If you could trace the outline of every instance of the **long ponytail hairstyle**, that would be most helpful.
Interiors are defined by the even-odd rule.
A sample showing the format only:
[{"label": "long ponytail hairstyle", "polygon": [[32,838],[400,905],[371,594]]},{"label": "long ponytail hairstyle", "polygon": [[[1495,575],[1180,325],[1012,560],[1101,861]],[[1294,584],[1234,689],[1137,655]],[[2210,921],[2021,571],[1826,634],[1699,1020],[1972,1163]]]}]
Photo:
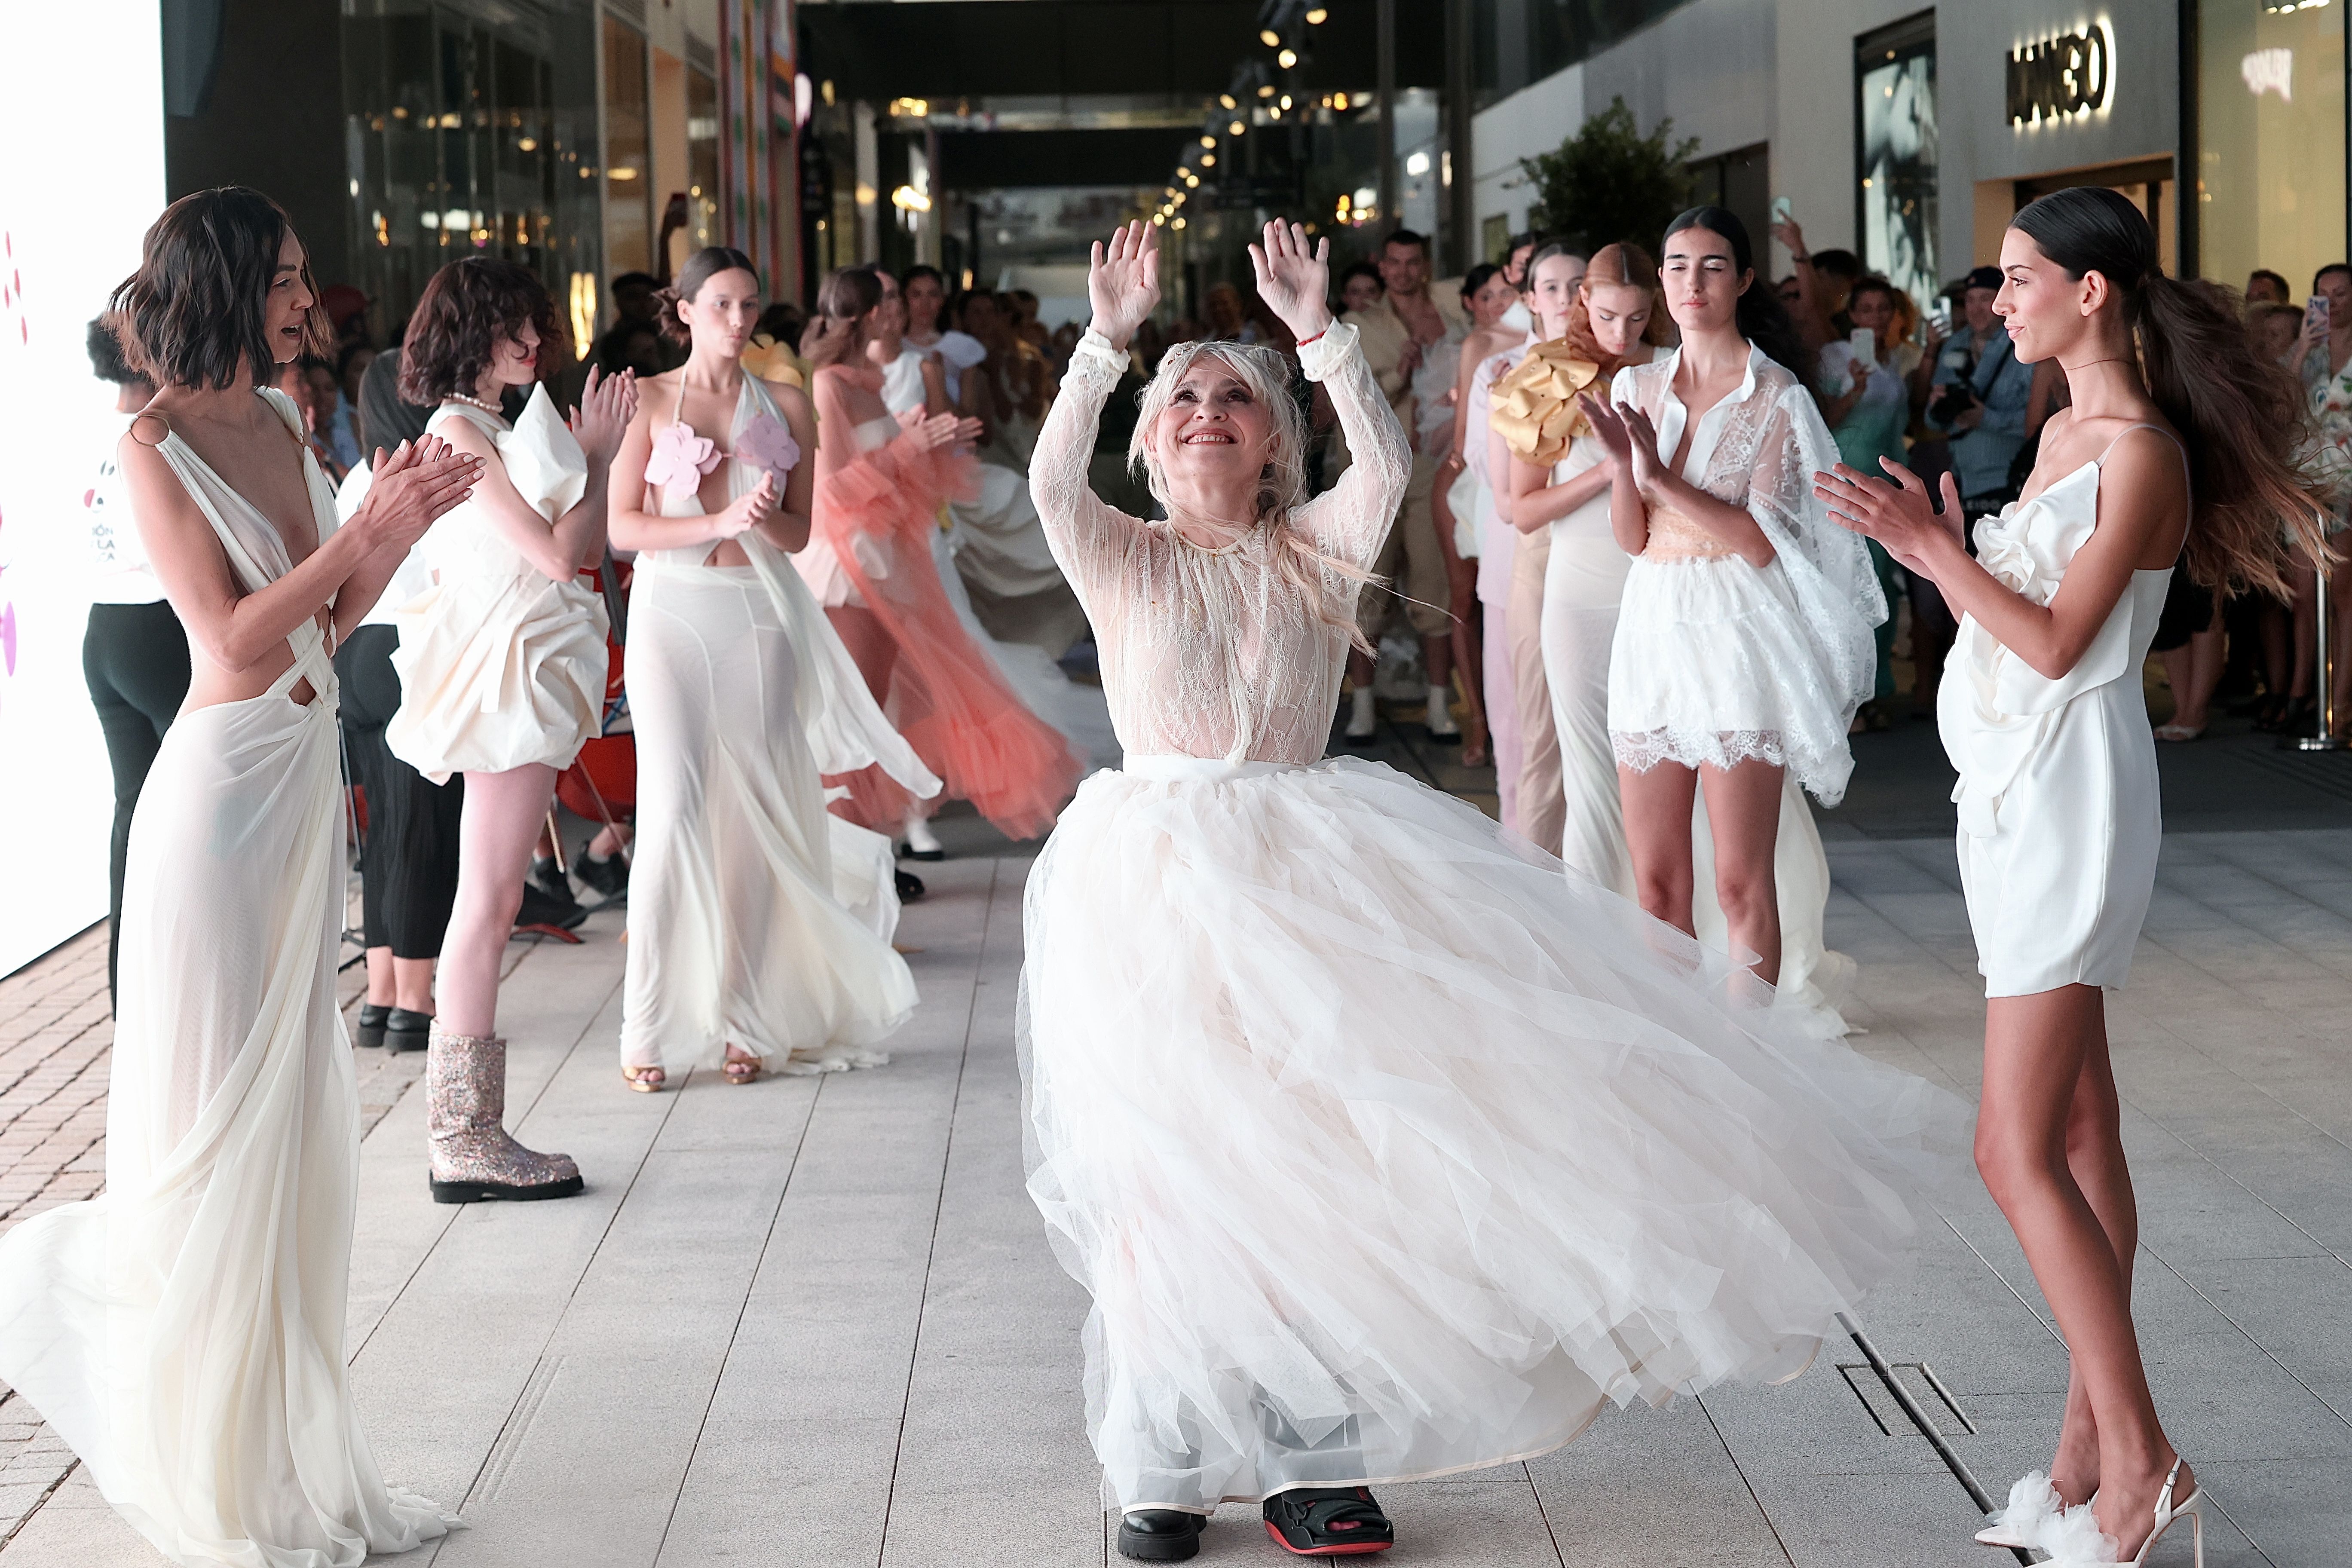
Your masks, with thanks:
[{"label": "long ponytail hairstyle", "polygon": [[[1741,336],[1795,376],[1801,386],[1814,385],[1815,355],[1809,350],[1768,279],[1754,275],[1738,299],[1735,325]],[[1719,206],[1703,205],[1685,210],[1666,226],[1665,239],[1688,229],[1701,229],[1721,236],[1732,247],[1735,266],[1744,277],[1753,274],[1753,248],[1746,227],[1734,213]]]},{"label": "long ponytail hairstyle", "polygon": [[2295,461],[2307,414],[2298,378],[2256,353],[2247,336],[2231,292],[2213,283],[2169,279],[2162,271],[2156,235],[2138,208],[2116,190],[2086,185],[2052,192],[2021,208],[2011,222],[2074,279],[2097,270],[2118,295],[2149,396],[2180,435],[2189,460],[2191,513],[2184,552],[2190,579],[2214,588],[2250,586],[2286,595],[2288,552],[2280,528],[2289,528],[2313,559],[2325,560],[2322,498]]}]

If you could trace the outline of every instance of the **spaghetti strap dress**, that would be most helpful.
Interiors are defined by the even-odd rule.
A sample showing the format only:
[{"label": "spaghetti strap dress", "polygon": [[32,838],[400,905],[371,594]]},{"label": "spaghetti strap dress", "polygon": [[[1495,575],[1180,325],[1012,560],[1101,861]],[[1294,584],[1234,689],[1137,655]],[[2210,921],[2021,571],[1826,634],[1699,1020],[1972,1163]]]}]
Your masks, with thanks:
[{"label": "spaghetti strap dress", "polygon": [[[165,734],[131,827],[102,1195],[37,1215],[0,1239],[0,1376],[58,1429],[112,1506],[170,1562],[240,1568],[353,1568],[372,1552],[401,1552],[445,1533],[450,1522],[433,1503],[384,1483],[363,1432],[346,1372],[345,1317],[361,1135],[352,1056],[336,1003],[335,965],[347,881],[335,674],[322,631],[312,620],[289,637],[293,662],[260,696],[185,710]],[[278,530],[174,434],[157,448],[214,529],[241,588],[256,593],[292,569]],[[320,540],[336,528],[332,491],[306,448],[300,456]],[[282,393],[260,392],[300,443],[301,418]]]},{"label": "spaghetti strap dress", "polygon": [[[418,546],[434,575],[435,587],[393,612],[401,644],[393,659],[402,681],[402,706],[384,731],[391,752],[437,784],[461,772],[499,773],[533,763],[567,769],[588,740],[601,732],[608,671],[607,614],[603,599],[580,577],[554,582],[506,541],[480,501],[469,498],[438,518]],[[446,403],[433,416],[428,431],[457,419],[473,425],[491,441],[516,491],[551,523],[575,506],[586,491],[586,457],[541,384],[513,425],[466,404]]]},{"label": "spaghetti strap dress", "polygon": [[[632,584],[627,687],[637,746],[638,807],[621,1035],[622,1062],[676,1070],[720,1065],[730,1040],[778,1072],[813,1072],[887,1063],[876,1047],[904,1023],[917,1003],[912,973],[889,942],[898,914],[889,840],[827,812],[815,742],[837,772],[884,758],[911,790],[936,792],[939,784],[880,716],[847,654],[784,555],[752,530],[736,538],[753,564],[711,564],[712,543],[640,553]],[[759,379],[745,374],[725,453],[677,421],[657,433],[647,478],[661,516],[700,516],[699,482],[708,467],[728,463],[730,496],[748,494],[768,472],[779,482],[803,457]]]},{"label": "spaghetti strap dress", "polygon": [[1843,1311],[1897,1267],[1917,1226],[1916,1188],[1959,1143],[1963,1108],[1920,1079],[1781,1026],[1755,980],[1459,802],[1375,763],[1324,759],[1359,579],[1382,545],[1411,468],[1407,447],[1346,323],[1301,346],[1305,373],[1328,388],[1356,460],[1336,489],[1215,550],[1107,505],[1087,488],[1097,418],[1125,360],[1097,334],[1082,340],[1033,456],[1033,481],[1050,537],[1096,627],[1126,765],[1088,778],[1034,865],[1025,891],[1022,1026],[1031,1190],[1062,1263],[1094,1298],[1084,1336],[1088,1425],[1111,1507],[1206,1510],[1297,1486],[1374,1485],[1528,1458],[1576,1437],[1605,1405],[1801,1373]]},{"label": "spaghetti strap dress", "polygon": [[[2156,630],[2173,568],[2138,570],[2074,669],[2053,680],[2036,672],[1970,616],[1964,616],[1937,703],[1940,736],[1959,777],[1952,796],[1958,808],[1958,852],[1969,913],[1989,998],[2031,994],[2080,983],[2116,990],[2125,984],[2152,894],[2161,837],[2158,765],[2139,676]],[[1976,524],[1978,561],[2000,582],[2040,605],[2053,600],[2069,564],[2097,527],[2104,452],[2038,494]]]}]

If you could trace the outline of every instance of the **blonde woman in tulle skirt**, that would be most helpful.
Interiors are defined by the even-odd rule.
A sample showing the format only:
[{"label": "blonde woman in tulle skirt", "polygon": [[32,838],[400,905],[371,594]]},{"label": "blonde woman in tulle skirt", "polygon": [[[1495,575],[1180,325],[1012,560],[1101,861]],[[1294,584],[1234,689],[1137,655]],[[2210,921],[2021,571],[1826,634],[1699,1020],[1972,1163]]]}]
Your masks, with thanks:
[{"label": "blonde woman in tulle skirt", "polygon": [[1371,1487],[1520,1459],[1572,1440],[1608,1405],[1801,1373],[1841,1312],[1895,1267],[1916,1227],[1910,1196],[1929,1136],[1957,1122],[1958,1107],[1918,1079],[1779,1026],[1760,984],[1455,801],[1376,763],[1321,758],[1361,587],[1410,473],[1411,455],[1349,327],[1328,318],[1325,261],[1297,228],[1271,224],[1253,255],[1260,294],[1297,336],[1304,372],[1328,389],[1356,460],[1336,489],[1308,501],[1287,363],[1269,351],[1216,342],[1171,349],[1144,400],[1132,448],[1169,518],[1149,522],[1109,508],[1086,484],[1099,413],[1158,295],[1155,231],[1137,224],[1095,251],[1093,319],[1035,448],[1032,476],[1050,538],[1096,628],[1126,764],[1087,780],[1037,861],[1026,891],[1023,1037],[1033,1193],[1065,1265],[1095,1299],[1086,1331],[1087,1422],[1127,1557],[1189,1559],[1220,1501],[1255,1502],[1273,1539],[1302,1555],[1379,1552],[1394,1538]]}]

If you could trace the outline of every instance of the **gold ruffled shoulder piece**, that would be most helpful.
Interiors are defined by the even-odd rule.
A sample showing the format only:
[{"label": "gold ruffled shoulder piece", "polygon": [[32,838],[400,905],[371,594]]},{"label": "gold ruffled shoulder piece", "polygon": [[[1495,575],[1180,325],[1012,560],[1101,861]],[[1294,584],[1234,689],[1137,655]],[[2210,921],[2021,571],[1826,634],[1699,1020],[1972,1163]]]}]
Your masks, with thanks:
[{"label": "gold ruffled shoulder piece", "polygon": [[1532,464],[1548,468],[1562,460],[1575,437],[1591,433],[1591,424],[1576,403],[1578,395],[1592,386],[1600,374],[1600,365],[1576,355],[1563,342],[1549,341],[1534,344],[1516,367],[1494,383],[1490,396],[1490,426],[1501,434],[1513,455]]}]

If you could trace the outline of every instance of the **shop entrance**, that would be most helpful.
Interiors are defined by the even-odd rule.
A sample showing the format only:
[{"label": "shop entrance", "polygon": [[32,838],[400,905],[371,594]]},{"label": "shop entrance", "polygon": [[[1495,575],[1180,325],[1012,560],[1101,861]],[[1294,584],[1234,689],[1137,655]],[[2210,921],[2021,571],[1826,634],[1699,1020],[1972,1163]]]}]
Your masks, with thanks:
[{"label": "shop entrance", "polygon": [[2083,186],[2101,186],[2119,191],[2137,206],[2158,237],[2162,262],[2167,275],[2178,274],[2178,233],[2174,160],[2163,157],[2053,172],[2027,179],[1983,181],[1977,183],[1975,225],[1977,260],[1980,264],[1997,263],[2002,234],[2016,212],[2033,199],[2055,190]]}]

